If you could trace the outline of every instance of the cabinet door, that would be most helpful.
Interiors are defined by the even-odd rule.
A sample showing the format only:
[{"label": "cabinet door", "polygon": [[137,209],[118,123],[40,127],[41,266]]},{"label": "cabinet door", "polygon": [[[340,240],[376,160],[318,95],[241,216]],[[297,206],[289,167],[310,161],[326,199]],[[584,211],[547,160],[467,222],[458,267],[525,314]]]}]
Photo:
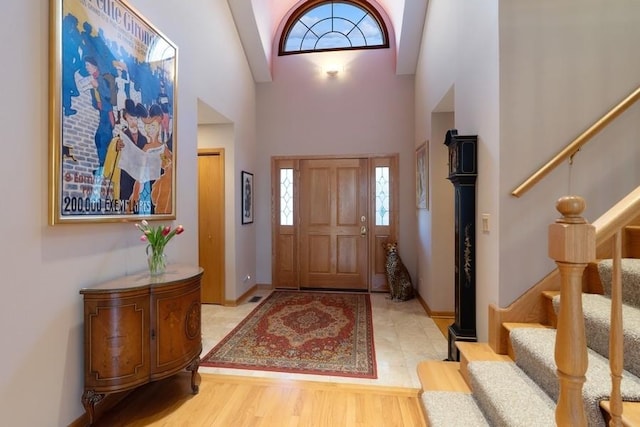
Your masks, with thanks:
[{"label": "cabinet door", "polygon": [[100,392],[107,392],[135,387],[148,381],[150,370],[148,345],[149,329],[149,296],[147,291],[131,296],[125,296],[118,294],[93,295],[85,298],[84,304],[85,312],[85,388]]},{"label": "cabinet door", "polygon": [[151,379],[154,380],[168,376],[185,367],[201,353],[201,326],[200,307],[201,301],[200,278],[198,277],[174,285],[152,288],[151,300],[152,308],[151,353]]}]

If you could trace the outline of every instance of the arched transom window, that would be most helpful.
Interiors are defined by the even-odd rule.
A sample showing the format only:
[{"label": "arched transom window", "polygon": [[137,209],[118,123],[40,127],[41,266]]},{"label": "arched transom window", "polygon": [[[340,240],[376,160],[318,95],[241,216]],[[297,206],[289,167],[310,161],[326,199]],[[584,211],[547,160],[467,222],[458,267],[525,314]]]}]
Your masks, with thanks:
[{"label": "arched transom window", "polygon": [[388,48],[388,32],[378,11],[364,0],[323,1],[313,0],[305,3],[292,14],[283,30],[279,50],[279,55],[332,50],[362,49],[373,48]]}]

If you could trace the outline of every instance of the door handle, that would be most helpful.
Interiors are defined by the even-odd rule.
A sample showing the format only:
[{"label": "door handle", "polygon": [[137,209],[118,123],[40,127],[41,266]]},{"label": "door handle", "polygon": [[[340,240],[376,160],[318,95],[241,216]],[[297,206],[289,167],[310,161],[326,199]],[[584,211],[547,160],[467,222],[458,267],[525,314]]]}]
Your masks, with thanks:
[{"label": "door handle", "polygon": [[367,233],[367,231],[366,226],[362,225],[360,231],[361,237],[365,237]]}]

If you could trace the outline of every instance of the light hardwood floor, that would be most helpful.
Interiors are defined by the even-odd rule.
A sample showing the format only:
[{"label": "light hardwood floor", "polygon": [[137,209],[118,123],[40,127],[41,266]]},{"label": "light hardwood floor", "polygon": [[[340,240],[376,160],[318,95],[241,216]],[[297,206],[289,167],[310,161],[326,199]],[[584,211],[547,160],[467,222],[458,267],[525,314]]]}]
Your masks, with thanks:
[{"label": "light hardwood floor", "polygon": [[438,328],[445,338],[448,338],[448,327],[455,322],[453,317],[443,316],[439,316],[441,317],[432,317],[432,319],[437,326]]},{"label": "light hardwood floor", "polygon": [[94,425],[98,427],[183,426],[220,426],[224,427],[259,426],[273,427],[296,426],[332,427],[337,426],[426,427],[424,415],[419,401],[418,392],[414,389],[319,382],[202,374],[199,395],[190,394],[190,374],[183,373],[164,380],[148,384],[136,390],[97,421]]}]

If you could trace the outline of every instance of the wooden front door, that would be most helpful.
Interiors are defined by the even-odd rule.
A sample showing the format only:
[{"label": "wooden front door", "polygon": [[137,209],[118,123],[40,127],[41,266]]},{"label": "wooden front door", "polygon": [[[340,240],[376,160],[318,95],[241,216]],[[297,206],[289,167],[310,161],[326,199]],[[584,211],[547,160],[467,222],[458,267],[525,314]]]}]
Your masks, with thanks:
[{"label": "wooden front door", "polygon": [[300,218],[300,288],[323,288],[368,290],[368,242],[367,231],[369,210],[368,159],[351,158],[349,159],[308,159],[300,161],[300,187],[299,196]]},{"label": "wooden front door", "polygon": [[199,249],[199,265],[205,270],[202,279],[202,303],[224,304],[225,267],[224,220],[224,153],[222,149],[216,150],[204,149],[198,151],[198,201]]},{"label": "wooden front door", "polygon": [[398,221],[398,154],[376,156],[354,156],[345,158],[293,157],[272,158],[272,285],[276,288],[300,289],[307,288],[366,290],[374,292],[388,292],[383,243],[396,240]]}]

